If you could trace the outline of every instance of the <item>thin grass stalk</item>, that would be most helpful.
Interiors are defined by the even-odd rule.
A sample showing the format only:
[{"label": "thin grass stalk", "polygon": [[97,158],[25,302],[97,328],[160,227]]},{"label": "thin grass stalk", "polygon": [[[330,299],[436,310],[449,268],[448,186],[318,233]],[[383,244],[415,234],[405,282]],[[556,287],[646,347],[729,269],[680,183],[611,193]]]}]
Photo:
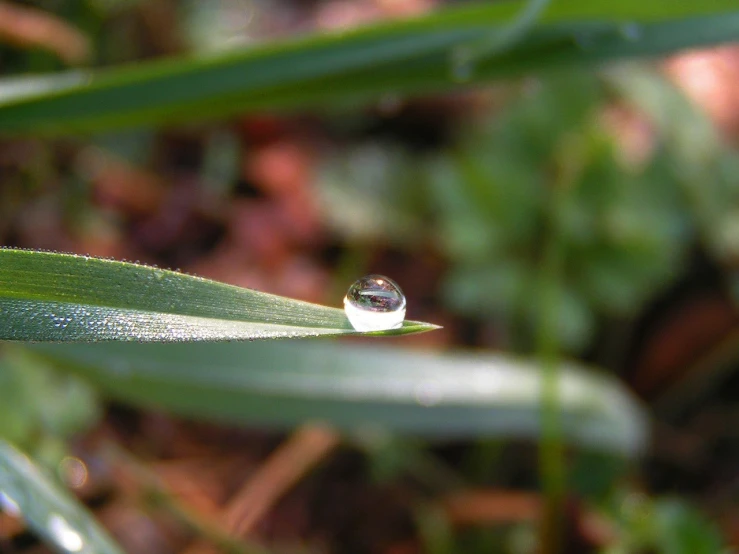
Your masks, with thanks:
[{"label": "thin grass stalk", "polygon": [[560,401],[560,350],[558,334],[559,311],[565,248],[561,222],[562,207],[571,187],[575,185],[581,158],[582,143],[575,135],[563,138],[556,159],[557,165],[549,200],[549,216],[545,226],[545,240],[541,264],[536,344],[537,356],[541,362],[542,382],[540,402],[541,412],[541,435],[539,447],[539,473],[543,496],[543,501],[540,525],[540,553],[545,554],[559,554],[561,550],[565,495],[566,491],[566,473],[564,461],[564,440]]}]

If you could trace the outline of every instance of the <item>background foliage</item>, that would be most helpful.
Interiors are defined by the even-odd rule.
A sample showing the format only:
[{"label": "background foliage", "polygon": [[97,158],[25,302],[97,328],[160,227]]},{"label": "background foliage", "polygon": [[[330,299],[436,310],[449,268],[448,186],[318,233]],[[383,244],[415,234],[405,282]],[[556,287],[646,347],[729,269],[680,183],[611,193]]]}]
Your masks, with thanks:
[{"label": "background foliage", "polygon": [[[736,356],[737,154],[739,55],[734,47],[680,54],[683,49],[713,46],[739,37],[739,12],[731,0],[680,3],[658,0],[445,3],[420,0],[336,2],[57,0],[52,3],[0,1],[0,245],[140,261],[147,265],[0,249],[0,377],[0,551],[40,552],[37,540],[61,552],[196,552],[213,546],[229,552],[665,552],[721,552],[737,546]],[[381,343],[379,338],[225,344],[145,345],[134,341],[226,339],[352,334],[341,311],[299,301],[338,306],[349,283],[367,272],[387,273],[406,289],[410,317],[444,325],[442,330]],[[279,298],[160,270],[157,265],[291,298]],[[72,340],[115,340],[109,344],[24,345],[19,342]],[[412,320],[400,332],[429,329]]]}]

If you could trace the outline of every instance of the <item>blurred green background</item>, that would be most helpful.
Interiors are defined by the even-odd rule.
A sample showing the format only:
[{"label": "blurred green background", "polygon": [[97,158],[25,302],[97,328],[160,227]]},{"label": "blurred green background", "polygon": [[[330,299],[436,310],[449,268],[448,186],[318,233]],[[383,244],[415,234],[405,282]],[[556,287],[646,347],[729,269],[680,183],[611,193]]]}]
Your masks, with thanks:
[{"label": "blurred green background", "polygon": [[[737,262],[739,258],[739,49],[732,45],[672,52],[739,37],[739,15],[719,0],[694,9],[657,2],[499,2],[489,13],[505,31],[491,40],[460,3],[425,0],[47,0],[43,2],[0,0],[0,245],[132,260],[307,301],[339,307],[347,286],[363,274],[382,273],[399,282],[408,299],[408,318],[443,325],[439,331],[401,338],[232,345],[187,350],[106,348],[32,349],[0,342],[0,438],[23,450],[82,500],[126,552],[337,552],[394,554],[503,552],[716,553],[739,547],[739,444],[737,440]],[[46,552],[45,547],[0,501],[0,552]],[[543,425],[542,468],[537,469],[541,410],[561,360],[577,368],[562,374],[562,434]],[[291,42],[313,32],[332,34],[329,42]],[[543,545],[540,518],[560,529]],[[378,22],[381,30],[352,35],[353,29]],[[183,61],[145,66],[159,57]],[[547,455],[556,475],[547,485]],[[458,67],[460,51],[474,61]]]}]

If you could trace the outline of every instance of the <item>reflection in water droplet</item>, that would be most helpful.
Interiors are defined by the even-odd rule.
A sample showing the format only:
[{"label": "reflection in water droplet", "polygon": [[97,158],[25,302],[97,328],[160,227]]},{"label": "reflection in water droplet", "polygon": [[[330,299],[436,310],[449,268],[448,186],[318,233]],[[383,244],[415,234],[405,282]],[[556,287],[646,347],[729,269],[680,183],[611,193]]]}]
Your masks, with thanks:
[{"label": "reflection in water droplet", "polygon": [[79,552],[84,546],[84,542],[80,534],[72,528],[65,518],[57,514],[52,514],[49,518],[47,527],[50,534],[56,544],[68,551],[73,552]]},{"label": "reflection in water droplet", "polygon": [[642,31],[639,25],[635,23],[629,23],[622,25],[619,29],[620,34],[628,41],[636,41],[640,39]]},{"label": "reflection in water droplet", "polygon": [[369,275],[358,280],[351,285],[344,300],[345,313],[353,327],[358,331],[378,331],[397,328],[401,327],[405,318],[406,308],[406,301],[405,297],[397,284],[389,278],[379,275]]},{"label": "reflection in water droplet", "polygon": [[80,488],[87,482],[88,472],[86,464],[80,459],[76,457],[65,456],[59,464],[58,471],[63,481],[72,488]]},{"label": "reflection in water droplet", "polygon": [[0,510],[11,516],[16,517],[20,517],[22,513],[19,506],[17,502],[10,497],[6,492],[0,490]]},{"label": "reflection in water droplet", "polygon": [[417,386],[414,392],[415,398],[418,404],[427,407],[435,406],[442,398],[442,391],[439,386],[433,383],[424,383]]}]

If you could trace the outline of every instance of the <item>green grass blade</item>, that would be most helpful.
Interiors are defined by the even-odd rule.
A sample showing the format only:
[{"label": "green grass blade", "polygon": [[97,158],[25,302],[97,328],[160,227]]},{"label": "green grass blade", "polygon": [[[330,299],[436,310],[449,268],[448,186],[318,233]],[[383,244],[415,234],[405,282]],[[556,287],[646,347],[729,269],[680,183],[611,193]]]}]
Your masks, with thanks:
[{"label": "green grass blade", "polygon": [[34,532],[55,549],[62,553],[77,552],[84,554],[124,554],[121,550],[83,507],[48,476],[43,473],[28,457],[3,440],[0,440],[0,509],[8,513],[22,517]]},{"label": "green grass blade", "polygon": [[[73,255],[21,250],[0,249],[0,340],[45,341],[116,341],[165,342],[243,340],[273,338],[294,338],[356,334],[342,310],[308,303],[228,285],[188,275],[135,264]],[[375,335],[402,334],[430,330],[436,326],[407,320],[400,329],[371,333]]]},{"label": "green grass blade", "polygon": [[[58,90],[48,92],[49,80],[44,81],[45,92],[24,96],[15,94],[0,104],[0,134],[84,132],[137,125],[195,120],[253,110],[303,108],[373,100],[387,93],[424,93],[460,87],[460,74],[455,65],[455,53],[473,44],[496,43],[496,34],[503,38],[522,3],[510,1],[453,8],[412,20],[390,22],[339,34],[313,36],[273,43],[215,57],[158,61],[91,74],[84,85],[61,75]],[[719,0],[680,4],[666,1],[609,3],[578,0],[553,2],[534,29],[504,52],[490,51],[476,59],[474,70],[463,77],[464,84],[483,83],[495,78],[517,75],[564,66],[595,64],[624,57],[653,56],[689,47],[719,43],[739,38],[739,13],[734,2]]]},{"label": "green grass blade", "polygon": [[[284,428],[309,420],[325,420],[343,429],[382,428],[439,438],[488,436],[518,438],[539,436],[541,375],[539,364],[496,355],[443,355],[384,348],[316,342],[268,341],[255,343],[161,345],[157,344],[35,345],[31,351],[85,377],[115,397],[143,406],[161,408],[190,417]],[[640,408],[614,379],[570,366],[563,367],[561,386],[564,433],[573,444],[585,445],[629,456],[637,455],[645,445],[647,424]]]},{"label": "green grass blade", "polygon": [[468,46],[468,63],[474,63],[476,59],[486,55],[498,54],[513,46],[519,40],[524,37],[526,33],[530,31],[536,22],[549,5],[551,0],[527,0],[526,4],[512,22],[499,33],[489,39],[484,40],[480,43]]}]

